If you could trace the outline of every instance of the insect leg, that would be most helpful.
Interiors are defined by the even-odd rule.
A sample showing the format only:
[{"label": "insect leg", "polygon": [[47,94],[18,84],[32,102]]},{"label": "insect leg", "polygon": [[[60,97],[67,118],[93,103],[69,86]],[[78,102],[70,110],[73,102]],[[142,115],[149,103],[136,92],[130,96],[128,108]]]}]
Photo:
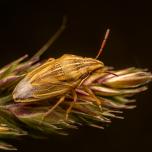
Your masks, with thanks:
[{"label": "insect leg", "polygon": [[101,103],[100,99],[97,98],[93,92],[88,86],[84,85],[83,86],[84,90],[94,99],[96,103],[99,107],[102,111]]},{"label": "insect leg", "polygon": [[65,95],[61,97],[56,104],[47,111],[44,115],[42,119],[42,121],[54,110],[57,106],[65,100]]},{"label": "insect leg", "polygon": [[71,111],[72,108],[77,100],[77,94],[75,90],[72,90],[73,97],[73,101],[71,102],[69,107],[66,112],[66,116],[65,119],[68,120],[68,116]]}]

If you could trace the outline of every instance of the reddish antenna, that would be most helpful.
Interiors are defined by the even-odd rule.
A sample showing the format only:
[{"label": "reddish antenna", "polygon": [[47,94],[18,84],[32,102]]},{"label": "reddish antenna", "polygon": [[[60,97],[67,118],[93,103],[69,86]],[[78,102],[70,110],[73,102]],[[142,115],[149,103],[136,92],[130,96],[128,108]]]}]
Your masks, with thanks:
[{"label": "reddish antenna", "polygon": [[102,53],[108,38],[109,37],[110,29],[107,29],[103,40],[101,44],[101,46],[95,59],[98,59],[99,57]]}]

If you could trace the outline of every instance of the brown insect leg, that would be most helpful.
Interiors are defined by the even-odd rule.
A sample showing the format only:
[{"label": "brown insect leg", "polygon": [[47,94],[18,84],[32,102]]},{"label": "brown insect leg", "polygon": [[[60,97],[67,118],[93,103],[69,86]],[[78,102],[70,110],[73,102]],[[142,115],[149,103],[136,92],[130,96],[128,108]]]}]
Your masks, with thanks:
[{"label": "brown insect leg", "polygon": [[61,97],[56,104],[52,107],[50,107],[52,108],[48,110],[44,115],[42,119],[42,121],[54,110],[57,106],[65,100],[65,95]]},{"label": "brown insect leg", "polygon": [[101,103],[100,99],[97,98],[93,92],[88,86],[84,85],[83,86],[83,87],[88,94],[94,99],[97,105],[98,105],[101,110],[102,110]]},{"label": "brown insect leg", "polygon": [[73,98],[73,100],[70,104],[69,108],[67,109],[65,119],[68,120],[69,113],[70,113],[72,108],[77,100],[77,95],[74,89],[72,92],[74,100]]}]

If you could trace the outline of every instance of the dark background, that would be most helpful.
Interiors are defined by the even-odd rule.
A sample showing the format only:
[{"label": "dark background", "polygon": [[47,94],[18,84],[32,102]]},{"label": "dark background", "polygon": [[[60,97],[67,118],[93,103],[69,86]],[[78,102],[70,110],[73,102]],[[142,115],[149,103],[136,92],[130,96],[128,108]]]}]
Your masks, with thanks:
[{"label": "dark background", "polygon": [[[68,24],[66,29],[62,35],[50,48],[42,57],[58,57],[65,53],[70,53],[84,56],[95,57],[101,41],[107,28],[111,28],[111,34],[102,57],[103,62],[107,65],[111,65],[117,68],[123,68],[133,66],[152,69],[151,57],[152,45],[152,19],[151,4],[144,1],[141,2],[137,1],[115,1],[111,2],[107,1],[67,1],[44,1],[22,1],[0,0],[0,64],[1,66],[27,53],[32,56],[50,37],[59,27],[62,21],[62,18],[65,13],[68,17]],[[78,130],[73,132],[68,136],[64,137],[60,136],[53,136],[46,140],[30,140],[20,141],[16,143],[20,152],[40,151],[49,152],[53,151],[56,152],[98,152],[119,152],[148,151],[152,151],[152,104],[151,85],[148,91],[137,96],[137,109],[126,111],[124,112],[125,120],[113,120],[112,124],[104,130],[101,130],[88,127],[82,127]]]}]

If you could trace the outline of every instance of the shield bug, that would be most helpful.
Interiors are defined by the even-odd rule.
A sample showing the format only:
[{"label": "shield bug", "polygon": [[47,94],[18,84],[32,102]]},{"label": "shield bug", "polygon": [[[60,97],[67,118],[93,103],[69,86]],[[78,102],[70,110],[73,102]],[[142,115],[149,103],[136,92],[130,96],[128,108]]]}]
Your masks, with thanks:
[{"label": "shield bug", "polygon": [[93,58],[83,57],[75,55],[67,54],[65,54],[59,58],[55,59],[51,58],[43,64],[30,72],[18,83],[13,92],[13,98],[15,102],[30,102],[43,100],[48,99],[55,97],[59,97],[59,99],[56,103],[46,114],[47,115],[61,103],[65,100],[67,94],[72,93],[73,97],[73,102],[71,102],[70,106],[67,110],[66,114],[66,118],[68,117],[68,113],[69,113],[74,103],[76,102],[77,98],[77,94],[75,90],[77,87],[81,85],[86,91],[89,95],[93,97],[95,102],[100,106],[101,102],[87,86],[82,85],[82,82],[93,72],[104,67],[104,64],[100,61],[98,59],[104,47],[109,34],[109,28],[106,32],[105,36],[100,49],[95,59]]}]

